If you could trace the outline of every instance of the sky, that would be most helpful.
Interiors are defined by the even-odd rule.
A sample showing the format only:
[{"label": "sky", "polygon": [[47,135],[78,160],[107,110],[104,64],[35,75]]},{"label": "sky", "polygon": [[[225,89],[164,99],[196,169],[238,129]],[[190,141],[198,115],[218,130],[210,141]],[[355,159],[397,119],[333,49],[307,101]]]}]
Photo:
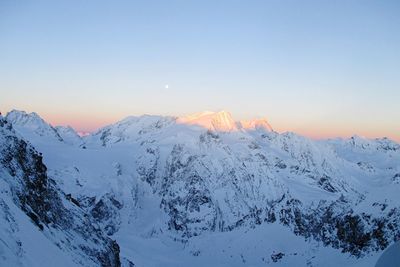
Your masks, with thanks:
[{"label": "sky", "polygon": [[280,132],[291,131],[315,138],[358,135],[369,137],[389,137],[400,142],[400,1],[371,1],[367,0],[317,1],[280,0],[246,1],[196,1],[188,0],[174,1],[109,1],[95,0],[25,1],[1,0],[0,5],[0,110],[4,113],[12,109],[35,111],[54,125],[70,125],[80,131],[91,131],[130,115],[153,114],[178,116],[206,110],[229,110],[237,120],[258,117],[266,117],[274,129]]}]

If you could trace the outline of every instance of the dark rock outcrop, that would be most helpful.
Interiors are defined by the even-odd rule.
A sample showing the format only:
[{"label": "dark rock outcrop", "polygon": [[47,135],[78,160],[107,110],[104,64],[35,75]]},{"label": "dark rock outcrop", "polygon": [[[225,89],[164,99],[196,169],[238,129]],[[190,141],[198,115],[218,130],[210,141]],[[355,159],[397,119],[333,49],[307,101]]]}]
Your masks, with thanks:
[{"label": "dark rock outcrop", "polygon": [[7,171],[13,179],[8,181],[14,197],[14,201],[31,219],[34,224],[41,230],[49,233],[49,237],[55,244],[62,244],[64,250],[69,250],[76,256],[73,260],[84,265],[89,259],[94,265],[107,266],[120,266],[119,247],[117,243],[105,236],[92,219],[87,217],[81,209],[76,204],[66,201],[69,199],[58,188],[54,181],[47,177],[46,167],[43,163],[41,154],[36,151],[31,145],[19,137],[14,131],[12,125],[2,118],[0,118],[0,167]]}]

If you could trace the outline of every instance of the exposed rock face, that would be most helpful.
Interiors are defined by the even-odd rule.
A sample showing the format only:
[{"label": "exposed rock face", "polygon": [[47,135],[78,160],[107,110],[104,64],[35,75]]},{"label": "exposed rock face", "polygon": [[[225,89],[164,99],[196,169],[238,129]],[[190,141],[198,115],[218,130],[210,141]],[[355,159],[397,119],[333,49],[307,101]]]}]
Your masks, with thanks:
[{"label": "exposed rock face", "polygon": [[283,224],[289,226],[293,230],[295,234],[321,241],[326,245],[339,249],[345,253],[349,253],[358,257],[365,255],[369,252],[382,250],[391,243],[399,239],[400,235],[399,226],[400,226],[399,215],[399,209],[395,209],[382,211],[380,215],[375,217],[371,214],[364,213],[358,214],[353,211],[350,206],[348,200],[342,197],[332,203],[325,201],[320,201],[318,205],[314,208],[305,208],[300,201],[291,199],[286,197],[277,203],[274,203],[268,211],[264,220],[272,222],[277,219]]},{"label": "exposed rock face", "polygon": [[[257,182],[255,174],[245,167],[239,167],[226,162],[220,166],[224,169],[216,173],[213,168],[219,159],[193,153],[185,144],[174,145],[164,164],[160,161],[161,157],[156,140],[145,151],[139,162],[139,173],[144,181],[147,181],[162,198],[161,206],[169,216],[169,229],[176,231],[184,238],[200,235],[203,231],[230,231],[239,227],[249,226],[253,227],[262,223],[272,223],[279,222],[291,228],[295,234],[321,241],[327,246],[331,246],[358,257],[366,254],[371,251],[381,250],[394,241],[399,237],[399,226],[400,220],[398,209],[386,210],[378,215],[371,214],[366,212],[356,212],[351,208],[357,205],[358,200],[351,197],[347,199],[342,196],[348,192],[353,191],[350,195],[354,195],[361,199],[365,197],[354,190],[348,183],[343,180],[331,178],[333,167],[320,158],[316,158],[307,144],[302,151],[292,151],[293,147],[287,143],[294,141],[289,137],[284,137],[281,144],[281,148],[294,158],[298,165],[292,165],[287,171],[294,175],[304,175],[319,188],[334,196],[330,202],[321,200],[317,206],[309,206],[295,197],[285,193],[284,186],[274,181],[273,192],[279,196],[280,191],[282,195],[280,199],[265,195],[259,189],[263,183],[269,184],[267,175]],[[213,149],[227,149],[219,140],[218,134],[208,133],[201,137],[201,143],[212,143]],[[233,194],[221,201],[210,187],[216,189],[222,187]],[[279,161],[274,165],[281,169],[286,169],[288,164]],[[242,166],[250,166],[252,161],[248,159],[242,159]],[[267,162],[268,169],[273,165]],[[260,158],[266,161],[266,156]],[[213,155],[218,153],[209,151]],[[322,175],[318,168],[322,170]],[[263,204],[262,199],[266,200]]]},{"label": "exposed rock face", "polygon": [[114,234],[118,229],[120,222],[120,215],[119,210],[124,206],[111,194],[106,194],[96,203],[91,207],[91,214],[95,221],[99,223],[104,227],[105,232],[109,235]]},{"label": "exposed rock face", "polygon": [[[66,200],[53,181],[47,177],[46,168],[42,161],[42,157],[33,147],[17,136],[13,129],[11,124],[4,119],[0,117],[0,168],[9,173],[11,179],[5,181],[9,183],[15,203],[29,216],[34,224],[41,230],[47,233],[49,239],[71,252],[74,257],[74,261],[82,265],[95,266],[120,266],[119,251],[119,247],[117,243],[104,236],[102,232],[97,228],[95,223],[92,219],[87,217],[81,209],[75,203],[66,201]],[[3,211],[7,214],[7,209]]]}]

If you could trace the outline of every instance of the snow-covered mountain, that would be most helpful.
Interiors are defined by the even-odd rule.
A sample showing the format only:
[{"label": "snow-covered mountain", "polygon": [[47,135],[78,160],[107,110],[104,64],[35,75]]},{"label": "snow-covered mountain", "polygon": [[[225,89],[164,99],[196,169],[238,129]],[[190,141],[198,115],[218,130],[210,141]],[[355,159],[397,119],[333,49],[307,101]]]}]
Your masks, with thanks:
[{"label": "snow-covered mountain", "polygon": [[[1,223],[0,232],[0,260],[1,266],[116,266],[120,266],[119,248],[118,244],[106,236],[98,227],[91,217],[87,217],[76,200],[58,188],[54,181],[48,177],[46,167],[42,162],[42,155],[22,139],[14,130],[12,124],[0,116],[0,171],[1,175],[0,208],[0,219]],[[31,129],[38,129],[31,122],[42,122],[35,113],[30,115],[34,118],[24,118]]]},{"label": "snow-covered mountain", "polygon": [[183,117],[177,119],[177,123],[181,124],[190,125],[197,125],[206,129],[216,131],[223,132],[227,132],[234,131],[238,130],[237,123],[233,119],[230,113],[226,111],[214,112],[207,111],[199,113]]},{"label": "snow-covered mountain", "polygon": [[60,137],[62,138],[63,142],[74,145],[82,145],[83,143],[83,141],[81,137],[72,127],[68,126],[56,126],[54,128]]},{"label": "snow-covered mountain", "polygon": [[54,127],[42,119],[37,113],[33,112],[28,114],[24,111],[12,110],[6,116],[7,121],[9,121],[17,131],[21,133],[27,140],[31,141],[40,142],[57,141],[69,144],[80,145],[83,143],[82,139],[72,127],[68,126],[58,126]]},{"label": "snow-covered mountain", "polygon": [[[400,200],[397,195],[400,188],[400,145],[386,138],[371,140],[355,136],[349,139],[316,141],[291,133],[280,134],[274,131],[266,119],[236,122],[229,112],[205,112],[183,117],[144,116],[127,118],[82,138],[72,138],[74,131],[51,126],[34,114],[12,111],[5,120],[14,125],[17,132],[42,153],[48,176],[60,191],[79,205],[79,212],[86,214],[101,230],[120,245],[122,265],[151,266],[270,266],[373,266],[382,250],[400,238]],[[52,128],[60,138],[54,138]]]},{"label": "snow-covered mountain", "polygon": [[54,139],[59,141],[63,141],[62,137],[59,134],[56,129],[42,119],[37,113],[33,112],[29,114],[23,111],[13,110],[8,113],[6,117],[7,121],[11,122],[16,130],[22,134],[27,137],[33,138],[36,136],[44,137],[47,139]]}]

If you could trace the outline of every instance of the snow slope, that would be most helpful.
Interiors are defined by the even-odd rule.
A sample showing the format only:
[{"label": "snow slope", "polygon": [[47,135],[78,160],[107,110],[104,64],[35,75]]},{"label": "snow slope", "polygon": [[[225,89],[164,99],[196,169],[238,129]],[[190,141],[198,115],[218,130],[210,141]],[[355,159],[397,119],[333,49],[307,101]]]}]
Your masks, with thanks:
[{"label": "snow slope", "polygon": [[385,251],[379,259],[376,265],[376,267],[394,267],[399,266],[400,260],[400,243],[398,242],[397,242],[391,246],[387,249]]}]

